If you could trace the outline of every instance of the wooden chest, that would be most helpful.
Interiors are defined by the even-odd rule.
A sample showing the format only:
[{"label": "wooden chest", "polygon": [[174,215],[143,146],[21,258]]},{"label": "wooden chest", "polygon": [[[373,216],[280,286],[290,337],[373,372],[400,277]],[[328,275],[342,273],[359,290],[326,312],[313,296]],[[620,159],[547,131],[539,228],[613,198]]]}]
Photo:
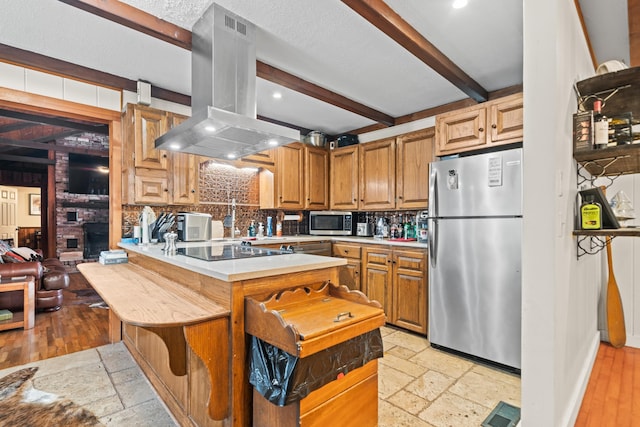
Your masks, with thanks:
[{"label": "wooden chest", "polygon": [[[360,291],[350,291],[347,287],[326,283],[318,292],[305,287],[284,291],[262,302],[246,297],[245,316],[245,331],[254,337],[249,352],[252,356],[250,377],[253,385],[253,426],[319,426],[334,425],[338,419],[343,426],[376,426],[378,413],[377,378],[377,358],[382,356],[382,345],[379,329],[385,322],[384,313],[379,303],[369,300]],[[264,378],[265,372],[259,372],[261,363],[265,369],[273,368],[277,359],[284,366],[296,366],[287,378],[291,383],[283,393],[291,393],[296,398],[291,402],[267,387],[280,381]]]}]

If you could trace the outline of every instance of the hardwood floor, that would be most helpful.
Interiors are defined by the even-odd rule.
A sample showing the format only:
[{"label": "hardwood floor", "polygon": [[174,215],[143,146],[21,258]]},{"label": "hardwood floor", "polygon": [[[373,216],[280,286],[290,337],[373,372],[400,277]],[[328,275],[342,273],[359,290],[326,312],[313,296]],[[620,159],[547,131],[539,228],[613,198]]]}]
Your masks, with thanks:
[{"label": "hardwood floor", "polygon": [[[63,307],[58,312],[44,313],[36,313],[35,328],[27,330],[18,329],[0,332],[0,369],[97,347],[108,343],[108,309],[92,308],[88,305],[101,300],[80,273],[72,273],[70,277],[71,281],[69,289],[65,290]],[[617,349],[603,343],[600,347],[575,427],[640,426],[640,349],[628,347]]]},{"label": "hardwood floor", "polygon": [[607,344],[601,343],[585,394],[575,427],[613,427],[640,426],[640,349],[628,347],[616,349]]},{"label": "hardwood floor", "polygon": [[0,332],[0,369],[97,347],[108,343],[108,310],[103,308],[90,308],[89,304],[102,301],[97,293],[93,290],[80,273],[70,273],[70,287],[64,291],[64,299],[62,308],[55,312],[37,312],[35,318],[35,327],[29,330],[17,329]]}]

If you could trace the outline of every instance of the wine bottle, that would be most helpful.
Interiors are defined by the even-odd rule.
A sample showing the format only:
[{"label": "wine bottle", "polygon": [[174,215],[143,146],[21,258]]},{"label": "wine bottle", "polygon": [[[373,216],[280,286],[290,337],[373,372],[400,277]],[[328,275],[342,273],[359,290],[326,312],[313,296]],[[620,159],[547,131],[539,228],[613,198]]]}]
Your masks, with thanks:
[{"label": "wine bottle", "polygon": [[608,137],[609,131],[608,124],[608,120],[606,116],[601,113],[602,100],[597,100],[593,102],[594,118],[594,145],[596,149],[602,149],[607,147],[608,143]]}]

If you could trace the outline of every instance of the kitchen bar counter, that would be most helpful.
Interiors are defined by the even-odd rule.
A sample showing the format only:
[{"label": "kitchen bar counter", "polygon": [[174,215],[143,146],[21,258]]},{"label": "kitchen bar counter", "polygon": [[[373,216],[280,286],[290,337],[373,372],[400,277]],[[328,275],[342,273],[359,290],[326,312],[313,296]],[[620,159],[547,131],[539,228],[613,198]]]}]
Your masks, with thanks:
[{"label": "kitchen bar counter", "polygon": [[[263,301],[284,290],[302,287],[319,291],[327,282],[338,283],[338,268],[346,264],[346,259],[304,254],[284,254],[219,261],[205,261],[183,255],[164,255],[163,244],[119,244],[128,254],[128,265],[98,265],[79,267],[80,271],[88,276],[89,282],[97,283],[106,302],[114,309],[110,311],[111,328],[118,331],[130,352],[168,408],[182,426],[250,426],[252,421],[252,390],[248,380],[247,357],[250,350],[245,329],[245,297]],[[230,240],[204,242],[179,242],[177,247],[220,246]],[[170,307],[179,304],[179,316]]]},{"label": "kitchen bar counter", "polygon": [[[205,261],[179,254],[167,255],[162,251],[163,243],[150,244],[145,245],[127,244],[119,244],[119,246],[127,251],[145,256],[178,267],[228,282],[259,278],[338,266],[346,264],[345,260],[335,258],[303,254],[291,254],[217,261]],[[185,247],[218,246],[234,242],[230,240],[216,240],[204,242],[178,242],[176,247],[181,248]],[[275,242],[265,239],[259,242],[273,243]]]}]

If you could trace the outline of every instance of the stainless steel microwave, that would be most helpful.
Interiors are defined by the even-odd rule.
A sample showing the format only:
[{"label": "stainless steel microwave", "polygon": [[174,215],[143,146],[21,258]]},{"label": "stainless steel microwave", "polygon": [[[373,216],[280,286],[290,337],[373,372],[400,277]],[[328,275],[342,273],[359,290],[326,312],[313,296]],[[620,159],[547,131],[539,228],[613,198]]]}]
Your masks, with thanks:
[{"label": "stainless steel microwave", "polygon": [[353,219],[352,212],[338,211],[310,211],[309,220],[309,234],[314,235],[352,235]]}]

